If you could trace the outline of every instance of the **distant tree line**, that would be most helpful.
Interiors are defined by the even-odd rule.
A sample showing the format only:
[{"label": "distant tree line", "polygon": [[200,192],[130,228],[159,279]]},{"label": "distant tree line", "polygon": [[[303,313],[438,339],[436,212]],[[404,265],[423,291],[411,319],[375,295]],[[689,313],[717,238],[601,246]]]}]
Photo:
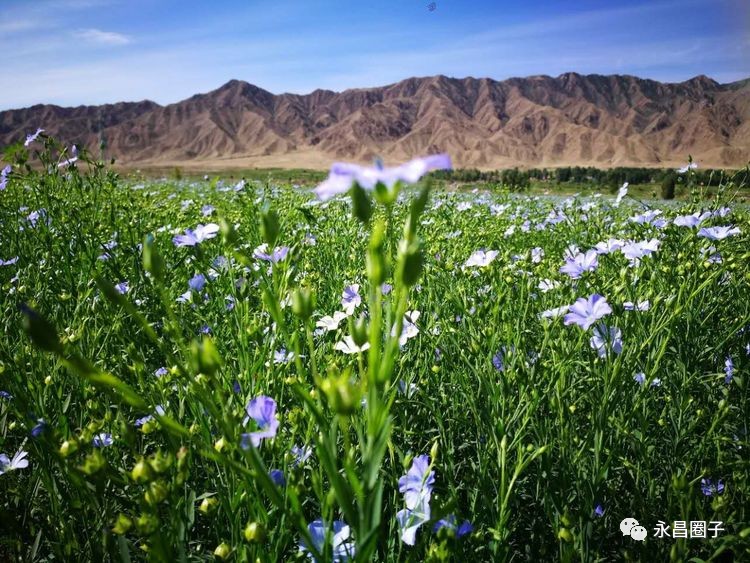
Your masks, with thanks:
[{"label": "distant tree line", "polygon": [[[680,175],[673,169],[662,169],[635,167],[619,167],[607,169],[575,166],[573,167],[520,169],[516,168],[500,170],[481,171],[477,169],[459,169],[448,171],[436,171],[432,173],[434,178],[452,182],[476,182],[500,184],[514,191],[522,191],[528,188],[531,181],[558,184],[590,184],[616,190],[625,182],[632,184],[661,184],[663,189],[667,186],[667,192],[674,191],[674,186],[680,182]],[[697,185],[717,186],[733,178],[736,186],[750,189],[750,172],[747,168],[738,172],[699,168],[692,171]]]}]

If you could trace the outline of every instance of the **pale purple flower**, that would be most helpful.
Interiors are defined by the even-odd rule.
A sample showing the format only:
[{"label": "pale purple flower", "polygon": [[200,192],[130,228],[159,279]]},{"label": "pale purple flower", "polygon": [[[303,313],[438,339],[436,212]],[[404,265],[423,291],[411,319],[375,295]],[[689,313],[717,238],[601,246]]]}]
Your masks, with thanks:
[{"label": "pale purple flower", "polygon": [[361,305],[362,299],[359,293],[359,284],[353,284],[345,287],[342,296],[341,304],[348,316],[353,314],[355,309]]},{"label": "pale purple flower", "polygon": [[0,172],[0,191],[5,190],[7,186],[8,178],[9,174],[11,173],[12,169],[11,165],[6,165]]},{"label": "pale purple flower", "polygon": [[604,515],[605,511],[604,507],[600,504],[597,504],[594,509],[594,515],[597,517],[601,517]]},{"label": "pale purple flower", "polygon": [[263,243],[254,250],[253,256],[257,259],[273,263],[277,263],[283,261],[287,256],[290,248],[285,246],[273,248],[273,252],[269,253],[267,244]]},{"label": "pale purple flower", "polygon": [[599,255],[606,254],[610,254],[621,249],[626,242],[620,239],[610,238],[606,241],[600,242],[595,245],[595,249]]},{"label": "pale purple flower", "polygon": [[35,438],[39,437],[45,430],[47,426],[47,422],[41,418],[37,420],[37,424],[34,426],[30,432],[30,435]]},{"label": "pale purple flower", "polygon": [[599,320],[605,316],[611,314],[612,310],[604,297],[598,294],[594,294],[587,298],[579,298],[569,309],[569,313],[565,315],[564,322],[565,325],[575,324],[586,330]]},{"label": "pale purple flower", "polygon": [[494,368],[499,372],[504,372],[505,368],[504,355],[505,351],[505,347],[504,347],[494,355],[492,359],[492,363]]},{"label": "pale purple flower", "polygon": [[407,508],[414,510],[421,502],[424,498],[428,503],[435,483],[435,472],[430,470],[430,460],[428,454],[415,457],[410,468],[407,473],[399,478],[399,492],[403,493]]},{"label": "pale purple flower", "polygon": [[622,333],[620,329],[616,327],[608,327],[602,323],[594,327],[592,336],[590,339],[590,345],[592,349],[596,350],[598,357],[606,357],[609,350],[618,356],[622,351]]},{"label": "pale purple flower", "polygon": [[660,378],[654,378],[651,382],[651,387],[660,387],[662,383]]},{"label": "pale purple flower", "polygon": [[16,257],[6,260],[0,259],[0,266],[7,266],[16,264],[19,258],[17,255]]},{"label": "pale purple flower", "polygon": [[731,225],[727,226],[721,226],[701,228],[696,236],[707,238],[711,240],[722,240],[730,236],[736,235],[741,233],[740,229]]},{"label": "pale purple flower", "polygon": [[188,290],[179,296],[176,300],[176,302],[181,303],[188,303],[192,301],[192,292],[189,288]]},{"label": "pale purple flower", "polygon": [[4,390],[0,390],[0,398],[8,400],[12,400],[13,396],[12,394]]},{"label": "pale purple flower", "polygon": [[416,384],[412,383],[408,383],[402,379],[398,382],[398,392],[406,397],[407,399],[413,397],[417,393],[419,388]]},{"label": "pale purple flower", "polygon": [[129,290],[129,283],[128,281],[124,281],[120,283],[119,283],[114,286],[116,291],[120,294],[122,295],[126,294]]},{"label": "pale purple flower", "polygon": [[92,445],[97,448],[109,447],[109,446],[113,445],[114,441],[112,435],[108,433],[100,433],[94,437],[92,441]]},{"label": "pale purple flower", "polygon": [[419,527],[426,523],[430,520],[430,508],[428,499],[422,498],[418,504],[412,508],[405,508],[396,513],[396,519],[401,531],[401,541],[410,546],[414,545],[416,541],[416,533]]},{"label": "pale purple flower", "polygon": [[436,533],[443,528],[454,531],[458,539],[472,532],[473,528],[472,524],[467,520],[465,520],[459,525],[457,525],[457,520],[455,514],[451,514],[442,519],[438,520],[433,527],[433,532]]},{"label": "pale purple flower", "polygon": [[712,496],[723,493],[725,487],[723,482],[720,478],[716,483],[712,483],[712,479],[708,478],[701,478],[701,487],[702,493],[706,496]]},{"label": "pale purple flower", "polygon": [[660,241],[654,238],[650,240],[638,241],[627,241],[626,243],[621,249],[622,254],[629,260],[631,266],[636,266],[640,263],[640,259],[645,257],[657,251],[660,245]]},{"label": "pale purple flower", "polygon": [[693,214],[677,216],[673,222],[674,225],[682,227],[688,227],[693,228],[699,226],[702,222],[711,217],[711,212],[703,212],[705,213],[694,212]]},{"label": "pale purple flower", "polygon": [[29,463],[27,457],[29,453],[20,449],[11,459],[5,454],[0,454],[0,476],[10,471],[21,469],[28,467]]},{"label": "pale purple flower", "polygon": [[251,443],[253,447],[258,447],[263,439],[275,437],[280,422],[276,416],[276,403],[272,398],[262,395],[251,400],[246,407],[246,411],[247,415],[243,421],[244,426],[252,419],[256,424],[259,430],[241,435],[241,445],[243,449],[247,449]]},{"label": "pale purple flower", "polygon": [[[145,424],[153,420],[154,416],[150,414],[135,420],[135,427],[141,427]],[[165,413],[165,409],[162,405],[158,405],[155,408],[155,412],[162,417]]]},{"label": "pale purple flower", "polygon": [[285,348],[281,348],[281,349],[274,352],[274,361],[273,359],[274,364],[283,364],[291,362],[294,359],[295,355],[293,351],[288,352]]},{"label": "pale purple flower", "polygon": [[568,258],[565,264],[560,268],[560,272],[566,274],[573,279],[579,279],[583,273],[595,270],[598,266],[598,255],[596,250],[588,250],[585,254],[579,253],[572,258]]},{"label": "pale purple flower", "polygon": [[500,251],[493,250],[487,251],[481,250],[477,250],[469,257],[464,265],[464,268],[473,267],[485,267],[495,260]]},{"label": "pale purple flower", "polygon": [[208,205],[203,205],[201,209],[201,212],[204,217],[207,217],[213,214],[215,210],[215,207],[207,204]]},{"label": "pale purple flower", "polygon": [[[332,545],[331,547],[333,563],[344,563],[354,559],[356,552],[356,547],[351,538],[351,531],[349,526],[342,521],[335,520],[330,528],[320,519],[318,519],[308,524],[308,530],[313,542],[313,549],[319,553],[323,553],[331,535],[332,535]],[[303,537],[299,545],[300,551],[307,554],[310,559],[320,563],[315,558]]]},{"label": "pale purple flower", "polygon": [[225,297],[226,304],[225,306],[227,311],[232,311],[236,305],[236,301],[234,297],[230,295]]},{"label": "pale purple flower", "polygon": [[35,133],[31,134],[28,134],[24,143],[24,147],[28,147],[32,143],[38,138],[40,134],[44,132],[44,129],[40,128],[38,128]]},{"label": "pale purple flower", "polygon": [[155,369],[154,375],[158,378],[160,378],[168,374],[168,369],[165,367],[161,367],[156,370]]},{"label": "pale purple flower", "polygon": [[216,236],[220,229],[218,225],[214,223],[210,223],[206,225],[200,224],[193,230],[187,228],[184,234],[173,236],[173,244],[178,247],[191,246],[197,245],[206,240],[214,238]]},{"label": "pale purple flower", "polygon": [[272,469],[269,473],[269,477],[276,486],[280,487],[284,487],[286,484],[286,480],[283,471],[279,469]]},{"label": "pale purple flower", "polygon": [[386,283],[382,283],[381,286],[381,292],[383,296],[390,294],[393,288],[394,287],[390,284]]},{"label": "pale purple flower", "polygon": [[188,281],[188,285],[191,291],[200,292],[205,286],[206,282],[206,278],[202,273],[197,274]]},{"label": "pale purple flower", "polygon": [[725,384],[729,384],[732,381],[735,369],[733,360],[730,356],[725,359],[725,366],[724,370],[725,374]]},{"label": "pale purple flower", "polygon": [[417,182],[423,175],[432,170],[452,168],[450,158],[447,154],[438,154],[412,160],[399,166],[391,168],[386,168],[380,163],[373,167],[368,167],[347,163],[334,163],[331,168],[327,179],[317,187],[314,191],[318,198],[322,200],[327,200],[336,195],[347,192],[356,181],[364,190],[372,190],[378,182],[389,188],[399,181],[409,184]]},{"label": "pale purple flower", "polygon": [[635,374],[633,378],[639,385],[643,385],[645,382],[645,375],[643,372],[639,372]]},{"label": "pale purple flower", "polygon": [[312,448],[305,446],[301,446],[294,445],[291,449],[291,453],[294,459],[293,459],[292,463],[295,467],[303,464],[311,457],[312,453]]},{"label": "pale purple flower", "polygon": [[535,263],[540,263],[544,256],[544,250],[540,247],[536,247],[531,250],[531,262],[537,264]]},{"label": "pale purple flower", "polygon": [[651,224],[658,216],[662,214],[662,210],[648,210],[643,213],[636,215],[630,218],[630,221],[635,223],[642,224]]},{"label": "pale purple flower", "polygon": [[650,308],[650,300],[643,300],[645,301],[640,301],[636,304],[630,301],[623,302],[623,308],[628,311],[633,311],[635,310],[643,312],[644,311],[648,311]]}]

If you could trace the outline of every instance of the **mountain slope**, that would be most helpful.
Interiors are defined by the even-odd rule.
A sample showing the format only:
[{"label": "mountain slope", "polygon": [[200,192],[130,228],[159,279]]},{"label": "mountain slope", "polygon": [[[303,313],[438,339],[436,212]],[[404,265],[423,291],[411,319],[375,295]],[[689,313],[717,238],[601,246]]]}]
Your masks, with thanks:
[{"label": "mountain slope", "polygon": [[423,154],[448,151],[458,166],[488,168],[519,166],[591,165],[671,166],[685,162],[688,153],[704,166],[739,167],[750,161],[750,80],[722,85],[703,75],[675,85],[621,75],[608,76],[567,73],[557,77],[537,76],[496,81],[489,79],[434,77],[410,78],[388,86],[335,92],[320,89],[306,95],[272,93],[235,79],[215,90],[166,106],[145,102],[71,108],[44,105],[0,112],[0,145],[8,145],[40,126],[65,142],[97,146],[100,136],[106,140],[109,152],[128,165],[253,166],[286,166],[327,167],[331,160],[342,159],[366,162],[379,155],[389,161],[399,161]]}]

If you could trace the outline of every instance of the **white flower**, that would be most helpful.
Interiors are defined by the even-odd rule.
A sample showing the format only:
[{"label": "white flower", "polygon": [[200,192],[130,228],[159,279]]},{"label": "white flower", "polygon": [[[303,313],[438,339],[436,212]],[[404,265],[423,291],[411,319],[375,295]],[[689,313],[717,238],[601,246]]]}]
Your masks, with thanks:
[{"label": "white flower", "polygon": [[692,162],[676,170],[678,174],[683,174],[687,172],[688,172],[688,170],[696,169],[698,168],[698,164],[694,162]]},{"label": "white flower", "polygon": [[323,329],[328,332],[332,331],[337,329],[340,323],[343,319],[347,318],[347,314],[340,311],[336,311],[332,316],[325,316],[319,319],[316,323],[316,327]]},{"label": "white flower", "polygon": [[361,346],[357,346],[352,337],[348,335],[345,336],[343,341],[338,341],[333,348],[346,354],[354,354],[366,351],[370,348],[370,344],[367,342]]},{"label": "white flower", "polygon": [[549,319],[556,318],[560,317],[567,313],[570,307],[566,305],[567,306],[563,306],[556,308],[550,309],[545,311],[540,314],[540,318],[545,318]]},{"label": "white flower", "polygon": [[559,287],[560,283],[549,279],[542,279],[538,285],[538,289],[545,293]]},{"label": "white flower", "polygon": [[[401,334],[399,338],[399,345],[404,346],[408,340],[418,335],[419,331],[416,323],[420,315],[420,311],[407,311],[405,314]],[[395,324],[390,335],[394,336],[396,328]]]}]

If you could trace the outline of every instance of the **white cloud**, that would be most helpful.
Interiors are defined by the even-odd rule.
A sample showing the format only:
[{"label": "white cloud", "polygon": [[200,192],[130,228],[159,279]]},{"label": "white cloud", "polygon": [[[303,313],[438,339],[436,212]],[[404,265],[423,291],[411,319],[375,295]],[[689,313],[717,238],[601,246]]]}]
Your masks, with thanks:
[{"label": "white cloud", "polygon": [[85,29],[74,32],[75,36],[88,42],[101,45],[116,46],[125,45],[131,43],[131,39],[129,36],[115,32],[99,30],[94,28]]}]

